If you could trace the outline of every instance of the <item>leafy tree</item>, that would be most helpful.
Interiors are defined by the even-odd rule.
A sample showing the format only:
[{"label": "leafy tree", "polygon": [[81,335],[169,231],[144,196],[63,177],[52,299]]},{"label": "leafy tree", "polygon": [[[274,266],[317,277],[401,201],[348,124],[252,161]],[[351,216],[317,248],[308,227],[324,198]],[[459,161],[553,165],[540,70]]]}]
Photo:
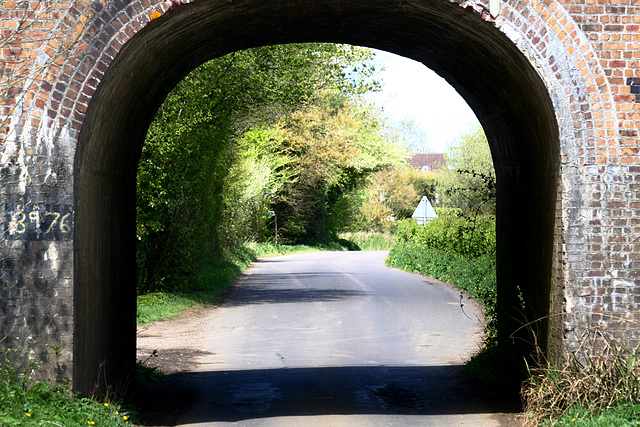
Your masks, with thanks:
[{"label": "leafy tree", "polygon": [[404,163],[403,166],[390,169],[381,170],[371,175],[365,188],[352,197],[359,202],[357,207],[354,211],[353,221],[345,226],[345,229],[356,230],[383,231],[394,228],[396,220],[410,218],[422,196],[428,196],[430,200],[435,201],[435,192],[437,173],[432,171],[426,172],[412,169],[408,164]]},{"label": "leafy tree", "polygon": [[212,257],[220,257],[244,240],[264,234],[265,212],[270,198],[282,193],[283,183],[297,180],[294,152],[284,143],[292,140],[289,129],[281,123],[281,119],[318,103],[327,103],[330,99],[325,93],[335,93],[334,100],[339,104],[340,97],[355,96],[377,87],[370,62],[373,54],[370,50],[351,46],[320,44],[292,44],[257,48],[233,53],[201,65],[176,86],[158,112],[149,130],[139,165],[138,176],[137,234],[138,242],[139,289],[142,293],[159,287],[177,289],[195,272],[206,265]]},{"label": "leafy tree", "polygon": [[413,152],[430,152],[431,150],[428,144],[428,132],[417,122],[415,118],[405,118],[401,120],[392,120],[391,125],[386,128],[387,137],[390,139],[397,140],[403,144],[408,151]]},{"label": "leafy tree", "polygon": [[281,124],[289,133],[287,148],[289,156],[295,159],[296,181],[277,196],[274,207],[280,214],[282,236],[290,242],[321,240],[335,233],[347,219],[350,213],[345,204],[345,196],[363,185],[370,174],[379,170],[399,166],[405,157],[405,153],[398,144],[386,140],[382,137],[379,119],[364,107],[352,104],[340,93],[326,92],[323,101],[283,118]]},{"label": "leafy tree", "polygon": [[150,129],[139,165],[138,176],[138,191],[137,220],[139,286],[146,291],[159,287],[173,286],[191,274],[190,267],[204,262],[203,256],[220,254],[219,250],[223,236],[217,232],[217,219],[223,216],[225,202],[213,196],[221,193],[222,186],[229,173],[234,156],[226,140],[233,132],[228,128],[205,127],[181,133],[181,126],[176,126],[174,138],[157,122]]},{"label": "leafy tree", "polygon": [[447,166],[441,173],[437,187],[442,206],[460,208],[466,214],[470,215],[495,213],[495,173],[488,143],[482,128],[478,126],[477,128],[464,134],[450,147],[445,155]]},{"label": "leafy tree", "polygon": [[240,239],[249,240],[266,240],[272,233],[267,228],[266,214],[269,210],[273,199],[282,191],[284,186],[295,183],[297,170],[293,164],[296,160],[285,152],[285,144],[288,133],[277,124],[272,128],[260,127],[252,129],[243,134],[238,140],[239,155],[227,183],[226,191],[230,202],[228,223],[236,228],[236,232]]}]

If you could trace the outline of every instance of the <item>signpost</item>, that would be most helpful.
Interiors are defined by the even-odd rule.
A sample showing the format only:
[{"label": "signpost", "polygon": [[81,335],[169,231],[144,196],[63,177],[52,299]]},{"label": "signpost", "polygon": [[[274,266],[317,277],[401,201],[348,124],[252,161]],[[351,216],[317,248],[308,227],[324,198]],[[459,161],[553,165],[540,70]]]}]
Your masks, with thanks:
[{"label": "signpost", "polygon": [[423,196],[419,204],[415,210],[412,216],[413,219],[417,219],[417,224],[420,226],[425,225],[428,221],[437,217],[437,215],[434,209],[426,196]]},{"label": "signpost", "polygon": [[273,216],[275,221],[275,242],[277,246],[278,240],[278,231],[277,216],[275,212],[276,211],[270,210],[272,211],[268,211],[268,215],[271,216]]}]

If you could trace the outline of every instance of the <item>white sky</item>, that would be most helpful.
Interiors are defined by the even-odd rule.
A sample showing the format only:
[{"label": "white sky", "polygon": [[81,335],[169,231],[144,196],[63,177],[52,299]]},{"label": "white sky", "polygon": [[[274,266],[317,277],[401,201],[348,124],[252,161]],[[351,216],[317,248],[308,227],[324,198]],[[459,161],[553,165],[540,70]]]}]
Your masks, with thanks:
[{"label": "white sky", "polygon": [[443,79],[422,64],[412,60],[386,52],[376,50],[376,69],[383,65],[385,70],[379,74],[383,85],[382,91],[368,96],[367,98],[383,109],[390,122],[414,119],[416,123],[421,124],[427,139],[426,146],[433,152],[444,152],[448,144],[467,131],[472,127],[479,124],[473,112],[455,90]]}]

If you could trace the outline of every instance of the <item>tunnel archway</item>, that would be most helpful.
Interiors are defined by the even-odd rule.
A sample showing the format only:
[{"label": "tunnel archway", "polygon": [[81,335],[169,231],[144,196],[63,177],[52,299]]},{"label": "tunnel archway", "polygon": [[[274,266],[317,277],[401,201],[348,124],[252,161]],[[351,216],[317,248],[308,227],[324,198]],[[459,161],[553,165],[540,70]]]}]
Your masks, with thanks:
[{"label": "tunnel archway", "polygon": [[[556,114],[547,88],[530,61],[509,38],[487,19],[487,13],[446,1],[389,3],[381,0],[352,3],[336,0],[301,2],[289,0],[244,0],[231,2],[200,1],[181,6],[175,11],[151,22],[124,45],[105,74],[90,102],[78,143],[75,170],[76,193],[75,288],[75,308],[73,382],[78,391],[88,392],[98,381],[112,382],[133,367],[135,351],[135,183],[137,164],[148,125],[169,91],[192,69],[211,58],[254,46],[298,42],[333,42],[373,47],[421,61],[442,76],[463,96],[481,122],[491,146],[497,178],[498,303],[507,310],[501,315],[510,325],[501,333],[505,340],[518,324],[513,318],[538,319],[550,312],[550,295],[554,279],[555,243],[560,145]],[[538,335],[543,350],[549,347],[547,324],[542,322]],[[520,291],[526,302],[526,313],[519,312],[518,299]]]}]

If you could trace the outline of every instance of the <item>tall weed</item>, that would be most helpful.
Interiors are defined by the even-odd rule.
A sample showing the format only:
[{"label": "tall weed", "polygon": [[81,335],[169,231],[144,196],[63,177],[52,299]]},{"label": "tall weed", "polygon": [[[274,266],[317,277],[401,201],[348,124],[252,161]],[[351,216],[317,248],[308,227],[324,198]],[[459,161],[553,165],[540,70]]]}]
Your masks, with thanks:
[{"label": "tall weed", "polygon": [[522,395],[529,421],[535,426],[542,424],[553,424],[568,417],[574,421],[578,420],[596,419],[606,412],[611,411],[619,415],[606,414],[602,418],[620,417],[626,407],[640,405],[640,361],[638,350],[628,350],[602,330],[593,328],[584,334],[577,349],[564,361],[557,365],[542,362],[530,370],[530,378],[523,384]]}]

